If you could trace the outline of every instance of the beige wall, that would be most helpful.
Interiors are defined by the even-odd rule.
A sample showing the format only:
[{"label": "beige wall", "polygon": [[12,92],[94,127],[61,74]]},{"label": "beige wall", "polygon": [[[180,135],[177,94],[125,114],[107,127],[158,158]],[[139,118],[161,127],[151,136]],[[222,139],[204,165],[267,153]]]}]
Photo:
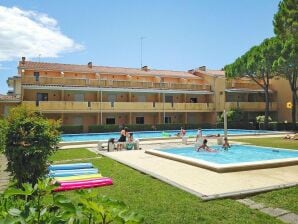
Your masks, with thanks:
[{"label": "beige wall", "polygon": [[292,102],[291,92],[289,82],[290,81],[280,78],[276,79],[272,79],[271,81],[272,89],[276,91],[277,91],[276,101],[277,101],[278,116],[278,120],[281,122],[286,121],[284,120],[291,121],[292,121],[291,110],[286,107],[287,102]]},{"label": "beige wall", "polygon": [[7,112],[9,112],[10,109],[17,106],[18,105],[19,105],[18,103],[14,103],[2,101],[0,103],[0,118],[6,117],[8,115],[4,113]]}]

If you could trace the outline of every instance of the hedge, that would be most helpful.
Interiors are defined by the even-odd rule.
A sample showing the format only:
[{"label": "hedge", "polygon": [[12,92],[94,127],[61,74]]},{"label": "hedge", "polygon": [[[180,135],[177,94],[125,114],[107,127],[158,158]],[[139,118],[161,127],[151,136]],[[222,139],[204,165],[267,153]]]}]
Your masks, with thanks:
[{"label": "hedge", "polygon": [[64,125],[60,127],[60,131],[64,134],[78,134],[83,133],[83,126],[81,125]]}]

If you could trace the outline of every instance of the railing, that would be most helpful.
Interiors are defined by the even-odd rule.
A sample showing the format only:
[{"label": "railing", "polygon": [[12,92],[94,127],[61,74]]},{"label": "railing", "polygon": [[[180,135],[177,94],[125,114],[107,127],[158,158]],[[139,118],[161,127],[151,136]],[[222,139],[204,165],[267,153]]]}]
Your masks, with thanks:
[{"label": "railing", "polygon": [[[226,84],[226,88],[229,89],[234,89],[232,88],[239,89],[253,89],[251,90],[261,89],[261,88],[257,83],[253,82],[241,82],[227,81]],[[271,85],[269,85],[269,89],[271,89]]]},{"label": "railing", "polygon": [[22,84],[41,85],[50,85],[73,86],[85,86],[96,87],[119,88],[145,88],[168,89],[173,89],[196,90],[210,90],[210,85],[206,84],[185,84],[177,83],[155,82],[145,82],[137,81],[115,80],[107,80],[91,79],[77,78],[55,77],[42,77],[44,76],[39,77],[38,81],[36,81],[35,77],[29,76],[22,76]]},{"label": "railing", "polygon": [[214,103],[180,103],[142,102],[87,102],[65,101],[38,101],[40,102],[32,101],[23,101],[22,103],[36,110],[39,110],[43,112],[100,112],[98,111],[107,112],[161,112],[165,111],[170,112],[199,112],[197,111],[205,112],[209,112],[214,111]]},{"label": "railing", "polygon": [[[225,108],[228,109],[239,109],[247,111],[264,111],[266,106],[266,103],[264,102],[226,102],[225,104]],[[277,109],[277,103],[275,102],[270,102],[269,106],[269,110],[274,111],[278,110]]]}]

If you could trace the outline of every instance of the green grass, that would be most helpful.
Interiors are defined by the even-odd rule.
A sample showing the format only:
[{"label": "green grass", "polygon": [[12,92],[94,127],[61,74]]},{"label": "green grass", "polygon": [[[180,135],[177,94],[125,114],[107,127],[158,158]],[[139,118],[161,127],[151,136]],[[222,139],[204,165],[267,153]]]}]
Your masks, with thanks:
[{"label": "green grass", "polygon": [[49,159],[51,161],[67,160],[78,159],[91,158],[96,156],[96,154],[90,151],[83,148],[75,148],[77,149],[72,149],[60,150],[56,151]]},{"label": "green grass", "polygon": [[278,148],[282,148],[293,149],[298,150],[298,140],[287,140],[280,137],[274,137],[270,138],[261,138],[237,139],[233,139],[233,141],[237,141],[244,142],[260,146],[273,147]]},{"label": "green grass", "polygon": [[[263,203],[268,206],[282,208],[294,212],[298,213],[298,187],[291,187],[293,188],[278,190],[262,194],[252,197],[252,199],[257,201]],[[238,141],[250,143],[255,145],[271,147],[282,148],[293,149],[298,150],[298,141],[296,140],[286,140],[279,137],[276,137],[272,138],[266,138],[238,139],[232,141]]]},{"label": "green grass", "polygon": [[[281,223],[280,221],[262,213],[256,210],[252,210],[245,206],[233,200],[228,199],[204,202],[195,196],[153,178],[105,157],[94,160],[88,160],[88,162],[92,162],[96,167],[100,168],[102,174],[112,178],[114,182],[113,186],[93,189],[101,194],[106,195],[112,198],[124,201],[131,209],[136,211],[145,217],[145,223],[177,224],[218,223],[261,223]],[[74,159],[74,153],[67,153],[71,150],[58,151],[59,156],[54,156],[55,160],[60,158],[69,159],[68,154]],[[82,159],[82,154],[77,157]],[[65,194],[72,194],[70,191]]]},{"label": "green grass", "polygon": [[282,208],[291,211],[295,213],[298,213],[298,187],[291,187],[293,188],[284,189],[270,192],[252,197],[252,200],[266,204],[268,206],[278,208]]}]

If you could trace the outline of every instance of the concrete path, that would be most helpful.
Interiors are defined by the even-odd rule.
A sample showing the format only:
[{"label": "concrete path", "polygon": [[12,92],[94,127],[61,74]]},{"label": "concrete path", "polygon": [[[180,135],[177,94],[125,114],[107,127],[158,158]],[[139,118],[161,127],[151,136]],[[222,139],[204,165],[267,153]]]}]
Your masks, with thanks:
[{"label": "concrete path", "polygon": [[6,157],[2,154],[0,154],[0,192],[3,192],[4,188],[5,190],[9,182],[9,173],[5,171],[7,163]]},{"label": "concrete path", "polygon": [[273,217],[277,218],[286,223],[293,224],[297,224],[298,222],[298,215],[289,211],[283,209],[277,208],[268,207],[265,205],[261,203],[258,203],[250,199],[249,199],[245,198],[247,199],[242,199],[236,200],[239,202],[246,205],[252,209],[256,209],[260,211]]},{"label": "concrete path", "polygon": [[[285,167],[264,169],[225,173],[219,173],[179,162],[151,155],[144,152],[144,150],[140,150],[136,151],[106,152],[101,152],[101,154],[148,174],[200,197],[205,200],[227,197],[240,197],[258,192],[263,192],[276,189],[298,185],[298,165]],[[143,149],[170,147],[175,147],[179,143],[170,143],[164,144],[159,144],[142,145]]]}]

